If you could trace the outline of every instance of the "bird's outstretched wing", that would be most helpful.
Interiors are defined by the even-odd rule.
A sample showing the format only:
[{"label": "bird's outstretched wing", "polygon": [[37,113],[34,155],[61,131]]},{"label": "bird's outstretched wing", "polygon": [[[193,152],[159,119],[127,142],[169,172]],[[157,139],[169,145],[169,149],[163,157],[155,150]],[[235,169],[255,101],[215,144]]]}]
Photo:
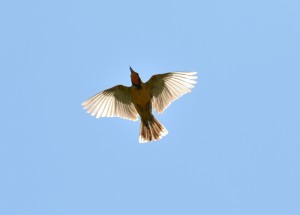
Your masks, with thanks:
[{"label": "bird's outstretched wing", "polygon": [[138,119],[138,114],[134,106],[134,105],[131,101],[131,87],[127,87],[122,85],[118,85],[116,86],[98,93],[86,101],[82,103],[84,109],[93,116],[100,117],[119,117],[135,121]]},{"label": "bird's outstretched wing", "polygon": [[197,72],[171,72],[169,73],[154,75],[146,82],[147,87],[149,87],[153,96],[152,103],[155,109],[158,113],[162,113],[172,102],[180,97],[185,94],[191,92],[191,90],[197,82],[195,81]]}]

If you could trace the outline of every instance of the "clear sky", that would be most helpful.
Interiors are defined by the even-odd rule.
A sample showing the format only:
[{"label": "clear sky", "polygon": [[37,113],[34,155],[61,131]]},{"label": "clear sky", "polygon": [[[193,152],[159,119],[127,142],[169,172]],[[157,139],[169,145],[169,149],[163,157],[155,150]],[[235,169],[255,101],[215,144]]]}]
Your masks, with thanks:
[{"label": "clear sky", "polygon": [[[283,214],[300,215],[300,38],[300,2],[295,0],[207,1],[131,1],[0,1],[0,85],[1,105],[0,166],[0,215],[24,215],[141,214],[146,215],[163,214],[248,215]],[[169,134],[160,141],[149,144],[138,144],[139,123],[117,118],[107,118],[97,119],[85,113],[81,106],[82,102],[98,92],[118,84],[131,85],[129,66],[133,67],[145,82],[154,74],[175,71],[198,71],[198,82],[193,91],[175,102],[162,114],[155,116],[169,130]]]}]

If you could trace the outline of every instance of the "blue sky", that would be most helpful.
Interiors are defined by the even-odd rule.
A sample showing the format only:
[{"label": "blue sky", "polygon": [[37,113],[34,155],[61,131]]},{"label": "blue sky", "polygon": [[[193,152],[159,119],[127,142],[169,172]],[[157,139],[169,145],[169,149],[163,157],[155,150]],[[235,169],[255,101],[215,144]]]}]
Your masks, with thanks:
[{"label": "blue sky", "polygon": [[[279,1],[219,1],[153,1],[1,1],[0,6],[0,72],[1,115],[0,160],[0,215],[97,214],[228,214],[232,215],[275,214],[300,214],[300,113],[299,95],[300,91],[300,5],[298,1],[285,0]],[[81,103],[97,92],[119,84],[130,85],[129,66],[133,67],[145,82],[154,74],[175,71],[198,71],[198,82],[192,93],[176,101],[161,115],[156,115],[160,122],[169,130],[169,134],[159,142],[148,144],[138,144],[139,123],[116,118],[95,119],[82,110]]]}]

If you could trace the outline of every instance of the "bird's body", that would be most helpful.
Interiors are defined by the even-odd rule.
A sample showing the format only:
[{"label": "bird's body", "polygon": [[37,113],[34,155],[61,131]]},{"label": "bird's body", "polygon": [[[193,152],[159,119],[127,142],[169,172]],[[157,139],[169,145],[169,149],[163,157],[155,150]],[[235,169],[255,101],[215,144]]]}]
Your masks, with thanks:
[{"label": "bird's body", "polygon": [[131,73],[131,77],[132,87],[126,87],[122,85],[118,85],[97,94],[86,101],[82,104],[88,113],[97,117],[119,117],[136,121],[139,114],[141,121],[139,142],[143,143],[159,140],[169,132],[158,121],[152,114],[152,105],[158,113],[163,112],[165,108],[167,108],[170,103],[184,94],[190,92],[190,88],[197,82],[192,79],[196,79],[195,72],[177,72],[154,75],[145,83],[142,82],[138,74],[130,67]]},{"label": "bird's body", "polygon": [[143,83],[141,83],[141,87],[139,88],[133,87],[131,90],[131,100],[135,107],[141,118],[147,118],[148,115],[152,113],[151,98],[152,97],[149,88]]}]

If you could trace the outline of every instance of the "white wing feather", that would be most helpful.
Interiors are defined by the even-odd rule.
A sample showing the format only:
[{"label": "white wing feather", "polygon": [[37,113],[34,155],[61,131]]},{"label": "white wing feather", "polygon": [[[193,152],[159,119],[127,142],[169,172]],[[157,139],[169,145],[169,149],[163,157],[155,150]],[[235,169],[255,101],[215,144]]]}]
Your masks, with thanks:
[{"label": "white wing feather", "polygon": [[196,72],[172,72],[170,73],[161,74],[152,76],[148,82],[146,83],[151,90],[153,96],[152,103],[155,109],[158,113],[162,113],[173,101],[179,98],[183,95],[187,93],[191,92],[191,90],[197,82],[193,79],[197,79]]},{"label": "white wing feather", "polygon": [[88,113],[97,118],[104,117],[118,117],[135,121],[138,119],[138,114],[135,108],[133,103],[131,101],[131,87],[126,87],[122,85],[118,85],[104,91],[100,92],[92,97],[86,101],[82,103],[83,108],[87,110]]}]

